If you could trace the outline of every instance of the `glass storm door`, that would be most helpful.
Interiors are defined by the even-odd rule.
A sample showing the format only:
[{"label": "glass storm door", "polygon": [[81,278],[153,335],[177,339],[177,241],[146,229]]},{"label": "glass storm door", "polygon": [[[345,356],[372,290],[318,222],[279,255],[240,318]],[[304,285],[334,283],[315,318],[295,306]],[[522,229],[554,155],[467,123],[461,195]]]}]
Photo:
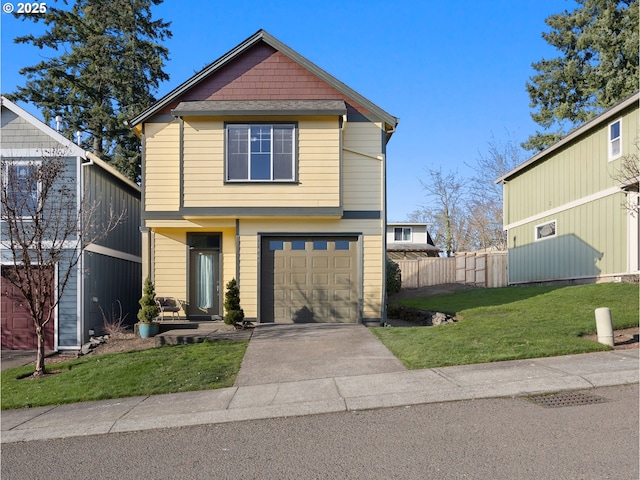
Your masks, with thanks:
[{"label": "glass storm door", "polygon": [[219,252],[215,251],[199,250],[195,249],[190,251],[190,309],[190,315],[197,317],[202,316],[211,317],[220,313],[219,302],[219,283],[218,272]]}]

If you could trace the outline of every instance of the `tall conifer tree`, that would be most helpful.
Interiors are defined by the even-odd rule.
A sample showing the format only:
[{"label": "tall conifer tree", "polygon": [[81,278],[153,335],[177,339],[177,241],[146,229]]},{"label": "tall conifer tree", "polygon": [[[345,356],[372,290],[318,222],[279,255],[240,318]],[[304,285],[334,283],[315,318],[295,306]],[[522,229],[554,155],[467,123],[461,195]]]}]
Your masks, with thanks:
[{"label": "tall conifer tree", "polygon": [[533,110],[532,117],[545,131],[531,136],[523,146],[531,150],[542,150],[561,138],[572,128],[594,117],[603,110],[616,104],[639,89],[639,29],[638,0],[575,0],[578,5],[574,10],[553,15],[544,20],[551,30],[542,34],[543,39],[561,53],[557,58],[543,59],[532,64],[537,73],[526,83]]},{"label": "tall conifer tree", "polygon": [[68,10],[48,5],[46,14],[26,15],[22,19],[45,23],[47,30],[40,36],[28,35],[15,38],[16,43],[29,44],[47,51],[46,59],[35,65],[23,68],[20,72],[27,82],[7,97],[30,103],[40,108],[48,124],[59,114],[63,119],[61,133],[73,140],[76,130],[83,133],[82,146],[108,161],[133,181],[139,181],[141,155],[139,141],[123,122],[155,103],[154,93],[161,82],[169,79],[163,68],[169,52],[160,42],[172,37],[170,23],[152,19],[151,7],[159,5],[163,0],[76,0]]}]

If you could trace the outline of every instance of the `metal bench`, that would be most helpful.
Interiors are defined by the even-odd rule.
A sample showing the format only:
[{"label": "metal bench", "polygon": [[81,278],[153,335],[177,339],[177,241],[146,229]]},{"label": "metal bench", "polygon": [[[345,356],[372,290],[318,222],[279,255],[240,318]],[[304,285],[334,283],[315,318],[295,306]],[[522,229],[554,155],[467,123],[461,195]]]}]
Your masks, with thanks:
[{"label": "metal bench", "polygon": [[179,312],[181,309],[181,303],[176,299],[172,297],[156,297],[155,299],[160,309],[161,313],[161,320],[164,320],[164,316],[165,312],[171,312],[173,320],[174,316],[177,316],[179,320]]}]

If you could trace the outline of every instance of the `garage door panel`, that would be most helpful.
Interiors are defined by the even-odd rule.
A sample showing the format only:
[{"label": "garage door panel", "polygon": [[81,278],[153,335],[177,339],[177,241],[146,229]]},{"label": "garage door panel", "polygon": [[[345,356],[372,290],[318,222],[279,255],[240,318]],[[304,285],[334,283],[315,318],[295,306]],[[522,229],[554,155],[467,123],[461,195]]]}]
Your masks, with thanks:
[{"label": "garage door panel", "polygon": [[329,258],[326,256],[320,257],[315,255],[312,259],[312,268],[315,269],[328,269],[329,267]]},{"label": "garage door panel", "polygon": [[307,260],[309,260],[305,257],[299,257],[295,256],[290,258],[290,268],[293,269],[301,269],[306,270],[307,266]]},{"label": "garage door panel", "polygon": [[341,257],[334,257],[333,262],[333,267],[336,269],[345,269],[349,270],[353,267],[352,263],[352,259],[349,257],[345,257],[339,256]]},{"label": "garage door panel", "polygon": [[307,274],[305,273],[294,273],[289,276],[290,281],[288,285],[295,288],[296,287],[300,288],[301,287],[305,287],[307,284]]},{"label": "garage door panel", "polygon": [[312,276],[312,282],[314,289],[324,287],[329,285],[330,277],[329,273],[313,273]]},{"label": "garage door panel", "polygon": [[261,286],[261,322],[356,322],[358,318],[358,295],[357,242],[356,237],[348,238],[311,237],[282,237],[263,238]]},{"label": "garage door panel", "polygon": [[[27,309],[26,302],[19,289],[12,284],[4,276],[11,267],[3,265],[0,286],[0,310],[2,313],[2,325],[1,348],[4,350],[33,350],[37,349],[37,336],[35,332],[35,326],[31,317]],[[55,342],[54,333],[54,322],[52,318],[45,327],[45,348],[51,351],[54,347]],[[53,275],[45,270],[41,270],[43,275],[47,275],[50,281],[53,282]]]},{"label": "garage door panel", "polygon": [[312,297],[315,303],[320,304],[322,303],[320,302],[326,302],[328,301],[330,297],[330,293],[328,290],[324,289],[314,289],[313,292],[313,297]]}]

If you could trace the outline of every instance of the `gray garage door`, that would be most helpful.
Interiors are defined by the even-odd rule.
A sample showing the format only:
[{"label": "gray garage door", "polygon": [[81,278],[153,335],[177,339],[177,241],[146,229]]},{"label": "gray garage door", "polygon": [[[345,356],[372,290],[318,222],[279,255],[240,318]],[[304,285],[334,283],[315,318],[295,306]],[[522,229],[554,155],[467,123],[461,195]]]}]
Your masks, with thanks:
[{"label": "gray garage door", "polygon": [[328,323],[358,322],[358,243],[356,237],[266,237],[262,239],[261,286],[261,322]]}]

